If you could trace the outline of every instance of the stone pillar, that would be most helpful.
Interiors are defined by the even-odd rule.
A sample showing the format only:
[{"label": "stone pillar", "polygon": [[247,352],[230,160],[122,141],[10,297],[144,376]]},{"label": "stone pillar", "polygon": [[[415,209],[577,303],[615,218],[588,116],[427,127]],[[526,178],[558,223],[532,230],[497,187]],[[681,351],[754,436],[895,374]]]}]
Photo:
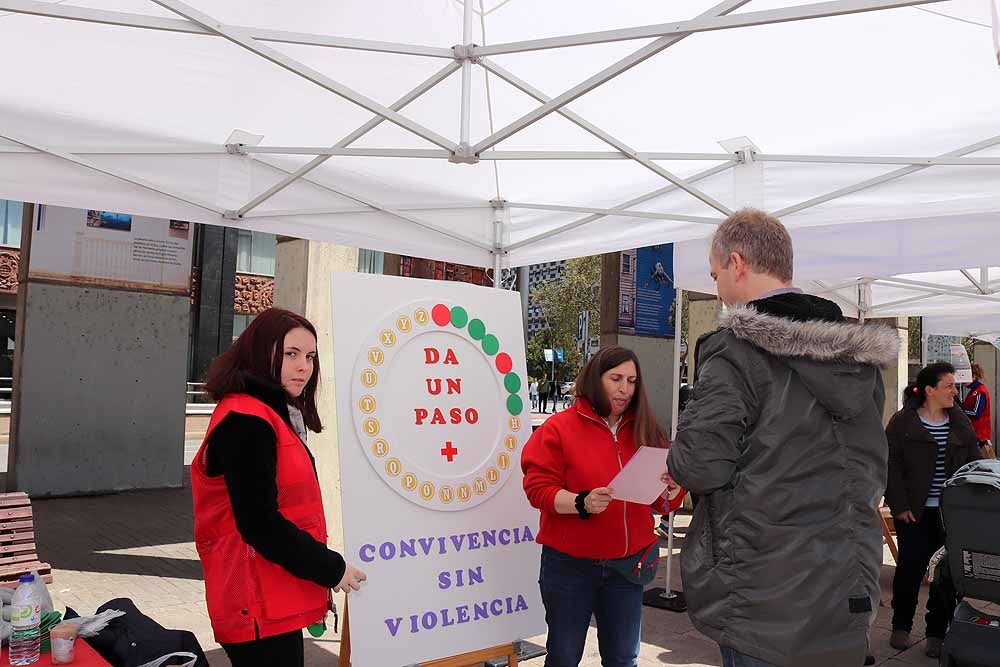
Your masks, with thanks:
[{"label": "stone pillar", "polygon": [[619,296],[621,253],[607,253],[602,256],[600,296],[600,345],[604,347],[618,344],[618,326]]},{"label": "stone pillar", "polygon": [[197,238],[195,248],[195,262],[197,274],[197,295],[192,321],[192,347],[189,377],[192,381],[203,381],[213,359],[229,348],[232,343],[234,304],[234,285],[238,247],[238,230],[226,227],[211,225],[197,225]]},{"label": "stone pillar", "polygon": [[318,333],[317,348],[321,371],[318,399],[319,412],[323,425],[323,433],[309,435],[309,447],[315,457],[325,505],[330,548],[344,553],[339,454],[337,436],[336,394],[337,388],[334,375],[330,278],[331,272],[356,272],[358,263],[358,249],[326,243],[279,237],[277,245],[274,305],[302,314],[313,323]]},{"label": "stone pillar", "polygon": [[601,346],[618,345],[634,350],[642,368],[646,392],[654,413],[669,433],[671,428],[671,422],[674,364],[674,339],[632,335],[619,332],[619,299],[622,253],[609,253],[602,256],[600,302],[601,324]]},{"label": "stone pillar", "polygon": [[895,365],[888,368],[881,369],[885,391],[885,404],[883,414],[883,421],[886,425],[889,419],[902,407],[902,393],[908,383],[908,317],[890,318],[866,320],[864,325],[877,325],[893,327],[897,330],[900,340],[900,347]]},{"label": "stone pillar", "polygon": [[692,384],[696,375],[696,365],[695,350],[698,339],[702,336],[718,328],[718,318],[722,308],[716,296],[692,292],[689,297],[688,308],[688,349],[687,353],[688,371],[688,379]]},{"label": "stone pillar", "polygon": [[398,254],[388,253],[384,253],[383,270],[383,275],[399,276],[400,272],[401,256]]}]

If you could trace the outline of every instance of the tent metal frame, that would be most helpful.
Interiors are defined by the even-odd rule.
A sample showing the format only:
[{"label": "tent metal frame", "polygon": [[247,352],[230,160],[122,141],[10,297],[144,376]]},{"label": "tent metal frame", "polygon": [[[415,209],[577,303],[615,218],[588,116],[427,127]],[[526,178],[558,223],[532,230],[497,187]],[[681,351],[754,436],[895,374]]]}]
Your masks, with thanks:
[{"label": "tent metal frame", "polygon": [[[855,310],[865,319],[899,316],[899,311],[891,310],[901,306],[942,296],[955,297],[983,303],[1000,303],[1000,279],[989,280],[989,267],[979,267],[978,279],[966,269],[955,270],[955,274],[964,276],[971,285],[966,287],[948,283],[940,283],[917,280],[900,276],[874,277],[863,277],[832,285],[817,280],[811,281],[821,289],[812,292],[836,300],[841,304]],[[863,291],[875,285],[881,285],[915,293],[914,296],[878,303],[873,302],[870,297],[865,300]]]},{"label": "tent metal frame", "polygon": [[[803,163],[900,165],[899,169],[772,212],[781,217],[933,167],[1000,166],[1000,157],[968,157],[977,152],[1000,144],[1000,135],[938,156],[791,155],[749,151],[710,153],[687,153],[637,150],[569,109],[568,104],[693,34],[832,17],[937,3],[944,0],[837,0],[759,11],[733,13],[752,0],[724,0],[691,20],[485,46],[472,43],[474,21],[487,15],[470,0],[456,0],[462,7],[462,43],[449,47],[396,43],[226,24],[180,0],[152,0],[179,19],[86,8],[33,0],[0,0],[0,11],[73,21],[222,38],[372,113],[371,119],[330,147],[223,145],[109,146],[51,146],[34,138],[0,133],[12,145],[0,146],[0,153],[24,152],[46,154],[219,215],[221,223],[262,217],[324,215],[344,212],[379,211],[417,225],[428,231],[492,253],[495,263],[514,251],[609,217],[671,220],[698,225],[717,225],[722,219],[632,209],[678,188],[724,216],[732,210],[696,186],[697,182],[748,161]],[[631,160],[670,184],[617,206],[606,208],[567,203],[486,201],[479,204],[435,206],[425,202],[396,207],[307,177],[314,169],[333,158],[439,159],[459,163],[514,160]],[[103,155],[231,155],[233,159],[255,159],[284,175],[277,182],[236,209],[228,209],[113,168],[100,165],[88,157]],[[290,44],[394,54],[448,60],[442,68],[387,107],[274,48],[271,44]],[[632,40],[652,40],[601,71],[552,97],[493,61],[490,56]],[[518,241],[506,242],[502,232],[488,243],[441,228],[414,215],[421,210],[470,208],[527,209],[585,213],[589,215]],[[540,105],[502,128],[475,142],[470,135],[472,98],[471,79],[475,65],[535,100]],[[612,148],[604,151],[502,150],[495,146],[555,112]],[[460,70],[462,78],[457,142],[400,113],[407,106]],[[261,211],[260,206],[285,189],[300,182],[313,184],[360,206],[337,202],[328,207],[280,211]],[[428,148],[359,148],[352,145],[387,120],[430,144]],[[661,162],[707,161],[719,163],[686,178],[671,172]],[[290,170],[264,160],[267,155],[312,156],[303,166]],[[978,297],[997,299],[983,281],[967,275]],[[924,287],[937,293],[954,293],[953,286]],[[507,226],[506,217],[498,214],[496,224]]]}]

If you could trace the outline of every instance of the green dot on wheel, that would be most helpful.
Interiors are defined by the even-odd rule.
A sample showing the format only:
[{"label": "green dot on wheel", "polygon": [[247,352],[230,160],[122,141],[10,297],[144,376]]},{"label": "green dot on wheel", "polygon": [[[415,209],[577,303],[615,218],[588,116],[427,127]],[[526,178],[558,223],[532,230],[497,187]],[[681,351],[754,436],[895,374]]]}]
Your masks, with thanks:
[{"label": "green dot on wheel", "polygon": [[467,312],[463,307],[456,306],[451,309],[451,324],[457,328],[464,328],[468,322],[469,318]]},{"label": "green dot on wheel", "polygon": [[523,403],[519,395],[513,394],[507,398],[507,408],[509,413],[514,416],[520,415],[523,410]]},{"label": "green dot on wheel", "polygon": [[491,356],[494,355],[499,351],[500,345],[498,339],[493,334],[487,334],[482,341],[482,346],[485,353]]},{"label": "green dot on wheel", "polygon": [[515,373],[512,372],[505,375],[504,380],[504,386],[509,393],[514,394],[518,392],[521,388],[521,378]]},{"label": "green dot on wheel", "polygon": [[483,339],[486,334],[486,328],[484,323],[478,319],[473,319],[468,325],[469,334],[473,339],[478,341]]}]

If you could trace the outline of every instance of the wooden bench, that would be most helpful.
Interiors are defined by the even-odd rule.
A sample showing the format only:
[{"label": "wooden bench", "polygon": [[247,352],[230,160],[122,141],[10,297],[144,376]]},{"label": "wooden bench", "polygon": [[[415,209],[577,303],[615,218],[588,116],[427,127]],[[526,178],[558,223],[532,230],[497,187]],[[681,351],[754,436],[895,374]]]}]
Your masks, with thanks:
[{"label": "wooden bench", "polygon": [[17,492],[13,493],[0,494],[0,586],[10,588],[17,587],[19,576],[36,571],[48,585],[53,581],[50,565],[39,560],[36,550],[33,520],[33,512],[30,499],[26,493]]}]

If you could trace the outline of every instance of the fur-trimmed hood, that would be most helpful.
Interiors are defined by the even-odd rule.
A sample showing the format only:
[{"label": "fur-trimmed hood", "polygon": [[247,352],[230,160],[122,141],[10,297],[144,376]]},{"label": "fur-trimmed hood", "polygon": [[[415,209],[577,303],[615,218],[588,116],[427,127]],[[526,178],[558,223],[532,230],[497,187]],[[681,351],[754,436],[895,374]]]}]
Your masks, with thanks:
[{"label": "fur-trimmed hood", "polygon": [[738,338],[746,341],[775,356],[810,359],[814,361],[851,363],[889,367],[897,363],[900,346],[900,337],[895,329],[886,326],[816,320],[800,321],[759,312],[754,306],[739,306],[724,310],[720,317],[720,326],[731,331]]}]

